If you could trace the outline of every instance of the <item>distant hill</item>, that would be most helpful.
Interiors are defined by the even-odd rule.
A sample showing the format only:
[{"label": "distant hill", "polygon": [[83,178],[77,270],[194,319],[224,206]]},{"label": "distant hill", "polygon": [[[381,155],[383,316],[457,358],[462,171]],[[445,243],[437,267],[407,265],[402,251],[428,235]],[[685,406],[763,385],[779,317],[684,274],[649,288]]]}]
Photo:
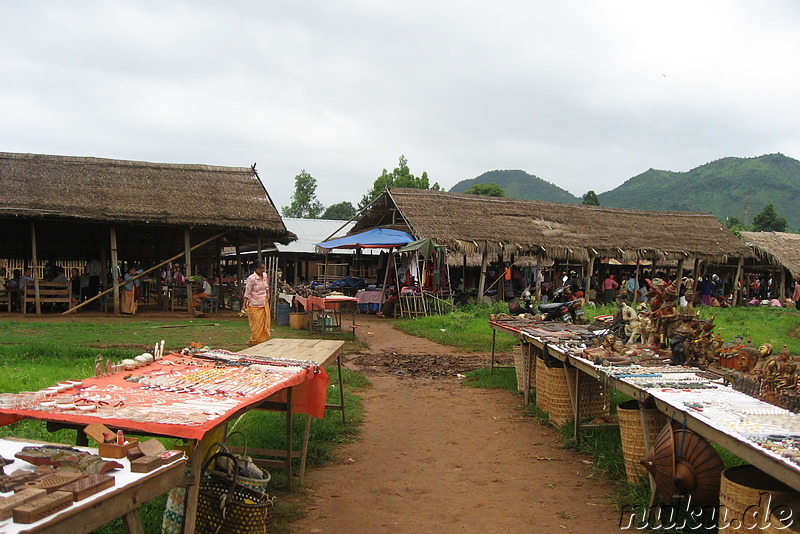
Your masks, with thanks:
[{"label": "distant hill", "polygon": [[[711,212],[722,222],[728,217],[735,217],[745,224],[751,224],[753,219],[767,204],[772,203],[778,215],[787,219],[787,231],[800,231],[800,161],[778,153],[749,158],[729,157],[714,161],[685,172],[677,172],[651,169],[628,180],[613,190],[598,194],[600,205],[633,209]],[[551,183],[521,170],[493,170],[474,178],[459,182],[449,190],[460,193],[475,184],[493,182],[502,187],[508,197],[573,204],[579,203],[583,200]]]},{"label": "distant hill", "polygon": [[615,189],[598,195],[601,205],[617,207],[653,210],[670,210],[712,212],[721,222],[732,215],[745,224],[752,224],[753,217],[761,211],[765,205],[772,203],[778,215],[787,218],[789,231],[796,231],[800,226],[800,213],[797,208],[800,197],[800,161],[778,154],[771,154],[752,158],[725,158],[706,164],[685,172],[675,172],[651,169],[626,181]]},{"label": "distant hill", "polygon": [[507,197],[534,200],[538,200],[570,204],[580,203],[582,199],[579,199],[567,191],[549,182],[520,170],[494,170],[482,174],[476,178],[460,181],[451,188],[449,192],[462,193],[474,184],[495,183],[503,189]]}]

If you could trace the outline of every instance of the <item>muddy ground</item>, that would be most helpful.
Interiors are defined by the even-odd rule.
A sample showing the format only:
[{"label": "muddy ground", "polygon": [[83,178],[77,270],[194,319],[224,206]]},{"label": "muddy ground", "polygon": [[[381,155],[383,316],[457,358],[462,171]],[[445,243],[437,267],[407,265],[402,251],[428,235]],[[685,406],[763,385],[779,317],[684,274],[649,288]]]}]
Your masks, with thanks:
[{"label": "muddy ground", "polygon": [[373,386],[362,394],[367,415],[358,441],[341,447],[335,464],[306,473],[306,517],[293,523],[291,529],[294,534],[351,533],[482,533],[561,532],[591,534],[617,531],[618,512],[609,498],[613,483],[593,473],[590,459],[565,450],[555,428],[541,426],[521,411],[522,397],[506,391],[474,389],[462,386],[457,375],[489,364],[488,354],[462,354],[432,342],[394,330],[391,320],[359,315],[357,335],[370,348],[346,357],[346,365],[367,374]]}]

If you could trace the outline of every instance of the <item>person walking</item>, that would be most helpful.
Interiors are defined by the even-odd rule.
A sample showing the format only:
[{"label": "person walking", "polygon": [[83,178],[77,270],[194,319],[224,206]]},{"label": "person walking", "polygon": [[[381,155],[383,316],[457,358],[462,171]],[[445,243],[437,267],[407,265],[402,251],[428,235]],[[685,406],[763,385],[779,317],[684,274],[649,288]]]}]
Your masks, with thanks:
[{"label": "person walking", "polygon": [[271,334],[271,320],[269,306],[269,279],[265,272],[266,266],[264,262],[258,262],[254,271],[246,280],[243,298],[243,304],[247,314],[251,333],[247,345],[252,346],[268,340]]},{"label": "person walking", "polygon": [[122,314],[132,315],[136,315],[138,305],[136,291],[140,284],[140,279],[132,280],[137,273],[136,267],[131,266],[124,275],[123,280],[125,283],[120,287],[121,299],[120,310]]}]

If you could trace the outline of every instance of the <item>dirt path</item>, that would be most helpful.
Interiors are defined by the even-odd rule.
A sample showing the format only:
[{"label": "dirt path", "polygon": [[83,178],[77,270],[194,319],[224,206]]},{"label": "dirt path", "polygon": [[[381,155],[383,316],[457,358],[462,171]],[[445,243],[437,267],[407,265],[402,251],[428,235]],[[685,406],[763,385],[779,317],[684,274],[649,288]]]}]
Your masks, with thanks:
[{"label": "dirt path", "polygon": [[[367,352],[348,356],[348,365],[367,374],[374,386],[363,394],[366,411],[365,424],[357,442],[342,447],[338,463],[308,472],[305,480],[309,491],[306,517],[292,524],[293,534],[362,533],[469,533],[566,532],[580,534],[617,531],[617,514],[607,495],[613,490],[610,481],[587,477],[592,470],[586,459],[563,449],[556,431],[520,414],[521,397],[502,391],[474,389],[461,386],[454,372],[487,365],[488,355],[459,356],[446,347],[393,330],[390,321],[359,316],[358,337],[370,345]],[[435,376],[446,371],[450,376]]]}]

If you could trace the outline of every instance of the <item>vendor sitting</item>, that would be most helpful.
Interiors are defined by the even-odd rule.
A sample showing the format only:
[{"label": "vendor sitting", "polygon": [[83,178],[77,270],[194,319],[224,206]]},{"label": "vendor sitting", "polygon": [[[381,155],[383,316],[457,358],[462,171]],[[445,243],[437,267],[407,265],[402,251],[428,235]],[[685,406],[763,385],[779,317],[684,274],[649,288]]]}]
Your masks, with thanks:
[{"label": "vendor sitting", "polygon": [[201,278],[202,282],[202,290],[198,293],[192,295],[193,299],[193,307],[199,307],[203,298],[207,298],[212,297],[212,288],[209,282],[206,278]]},{"label": "vendor sitting", "polygon": [[394,287],[389,287],[387,291],[386,298],[383,303],[381,310],[376,315],[383,318],[394,318],[395,309],[396,305],[399,300],[399,297]]}]

